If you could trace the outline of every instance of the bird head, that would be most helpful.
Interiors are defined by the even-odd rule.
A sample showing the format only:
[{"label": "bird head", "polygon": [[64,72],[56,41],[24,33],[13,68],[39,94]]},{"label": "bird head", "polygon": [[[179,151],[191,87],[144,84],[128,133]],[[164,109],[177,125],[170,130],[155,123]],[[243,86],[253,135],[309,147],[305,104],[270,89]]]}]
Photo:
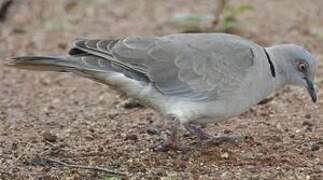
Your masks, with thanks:
[{"label": "bird head", "polygon": [[279,63],[284,64],[282,70],[281,70],[286,77],[287,83],[298,86],[305,87],[307,90],[313,102],[317,102],[317,97],[316,92],[314,86],[314,80],[316,69],[316,62],[313,56],[306,50],[303,47],[292,44],[287,44],[283,45],[274,46],[272,49],[274,56],[278,59]]}]

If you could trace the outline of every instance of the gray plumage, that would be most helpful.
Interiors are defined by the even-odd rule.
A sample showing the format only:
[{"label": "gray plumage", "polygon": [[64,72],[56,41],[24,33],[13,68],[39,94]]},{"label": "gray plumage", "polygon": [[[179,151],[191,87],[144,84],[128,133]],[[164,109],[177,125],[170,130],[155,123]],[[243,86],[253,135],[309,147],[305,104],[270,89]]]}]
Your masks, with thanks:
[{"label": "gray plumage", "polygon": [[[26,69],[62,71],[73,72],[83,76],[112,86],[118,90],[140,100],[166,117],[170,116],[175,117],[182,125],[222,120],[240,114],[259,102],[272,93],[286,84],[292,84],[306,86],[312,98],[316,102],[316,95],[313,85],[313,81],[316,67],[314,58],[304,48],[294,45],[280,45],[265,49],[257,44],[237,36],[218,33],[213,34],[177,34],[161,37],[134,37],[112,40],[77,40],[67,56],[57,57],[27,56],[14,58],[7,64]],[[306,71],[298,69],[301,63],[305,65]],[[272,75],[274,69],[276,76]]]}]

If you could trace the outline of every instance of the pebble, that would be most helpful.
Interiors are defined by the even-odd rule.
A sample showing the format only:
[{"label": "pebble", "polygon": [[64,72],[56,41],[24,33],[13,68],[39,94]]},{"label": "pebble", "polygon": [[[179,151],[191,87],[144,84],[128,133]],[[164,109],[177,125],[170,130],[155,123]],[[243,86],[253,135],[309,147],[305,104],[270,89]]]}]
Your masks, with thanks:
[{"label": "pebble", "polygon": [[42,135],[42,136],[44,139],[45,140],[51,142],[56,142],[57,140],[57,136],[48,131],[45,131]]},{"label": "pebble", "polygon": [[167,173],[165,169],[159,168],[155,168],[157,169],[152,169],[152,174],[162,177],[165,176],[167,176]]},{"label": "pebble", "polygon": [[222,154],[221,153],[221,158],[224,158],[225,159],[229,158],[229,154],[230,153],[226,152]]},{"label": "pebble", "polygon": [[139,101],[132,99],[130,99],[130,100],[125,103],[124,103],[123,107],[126,109],[140,108],[144,108],[143,107],[142,103],[141,105]]},{"label": "pebble", "polygon": [[135,141],[138,140],[138,136],[135,134],[128,134],[130,135],[126,135],[125,140],[131,140]]},{"label": "pebble", "polygon": [[321,148],[320,147],[317,143],[313,143],[310,148],[312,152],[313,151],[317,151]]},{"label": "pebble", "polygon": [[147,129],[147,133],[150,135],[159,135],[160,134],[160,130],[156,128],[151,127]]},{"label": "pebble", "polygon": [[107,115],[109,116],[108,117],[111,119],[114,119],[120,114],[116,113],[111,113]]},{"label": "pebble", "polygon": [[224,134],[230,134],[234,132],[232,130],[226,129],[225,131],[224,129]]},{"label": "pebble", "polygon": [[306,121],[305,121],[301,124],[304,126],[309,126],[309,127],[313,126],[313,123]]}]

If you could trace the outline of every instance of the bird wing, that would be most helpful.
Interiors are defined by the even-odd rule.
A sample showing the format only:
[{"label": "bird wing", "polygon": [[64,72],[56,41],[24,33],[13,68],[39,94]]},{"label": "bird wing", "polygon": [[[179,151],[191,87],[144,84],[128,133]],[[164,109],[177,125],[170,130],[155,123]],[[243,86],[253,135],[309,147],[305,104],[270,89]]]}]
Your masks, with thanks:
[{"label": "bird wing", "polygon": [[[180,34],[158,38],[136,37],[132,37],[116,40],[79,40],[74,43],[74,48],[70,52],[71,55],[76,56],[84,53],[98,56],[100,60],[105,59],[110,61],[117,66],[121,68],[127,69],[132,73],[144,74],[155,87],[162,93],[169,96],[174,96],[186,98],[193,101],[215,100],[222,97],[224,93],[230,93],[239,87],[243,81],[249,68],[254,64],[254,54],[252,48],[252,44],[248,41],[236,36],[220,35],[212,35],[202,34],[198,35]],[[100,62],[86,62],[91,63],[100,64]]]}]

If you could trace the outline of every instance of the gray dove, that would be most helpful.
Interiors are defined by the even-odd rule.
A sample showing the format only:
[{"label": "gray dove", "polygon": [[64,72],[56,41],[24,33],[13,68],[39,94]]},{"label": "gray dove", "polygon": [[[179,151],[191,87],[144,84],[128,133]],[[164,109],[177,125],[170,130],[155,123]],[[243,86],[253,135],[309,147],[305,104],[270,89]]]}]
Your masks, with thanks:
[{"label": "gray dove", "polygon": [[109,40],[76,40],[67,56],[25,56],[12,58],[6,65],[24,69],[66,72],[70,72],[109,85],[120,92],[124,93],[130,97],[140,100],[145,105],[154,109],[172,124],[171,133],[164,147],[176,148],[180,147],[178,143],[178,128],[183,127],[197,136],[199,140],[213,140],[217,142],[232,140],[236,136],[224,135],[210,136],[196,125],[211,122],[215,122],[239,115],[258,103],[272,93],[288,84],[300,86],[306,88],[313,102],[316,102],[317,98],[313,82],[316,69],[316,62],[312,55],[302,47],[292,44],[284,44],[265,48],[255,43],[238,36],[221,33],[200,34],[176,34],[159,37],[132,37]]}]

